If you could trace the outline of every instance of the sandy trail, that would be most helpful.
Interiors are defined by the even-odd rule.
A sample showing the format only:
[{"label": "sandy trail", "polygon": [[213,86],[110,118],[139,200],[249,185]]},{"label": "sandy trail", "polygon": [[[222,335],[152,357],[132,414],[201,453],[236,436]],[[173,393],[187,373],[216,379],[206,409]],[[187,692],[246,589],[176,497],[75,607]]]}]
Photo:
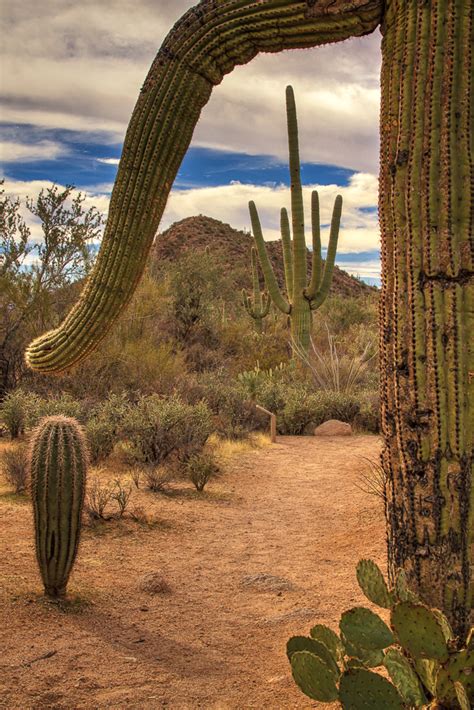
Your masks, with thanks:
[{"label": "sandy trail", "polygon": [[[135,498],[160,520],[151,530],[133,523],[112,523],[100,530],[86,530],[70,588],[72,596],[81,599],[67,612],[43,601],[33,551],[29,505],[0,493],[0,707],[16,710],[134,709],[175,708],[300,710],[319,706],[302,696],[292,682],[284,649],[288,636],[307,632],[313,623],[322,622],[336,628],[342,610],[364,600],[355,582],[354,568],[359,557],[372,557],[383,565],[385,549],[382,503],[357,489],[358,474],[368,467],[361,457],[377,460],[381,442],[376,436],[361,436],[335,438],[281,437],[276,445],[240,456],[200,497],[179,491],[171,497],[140,491]],[[151,596],[138,588],[144,573],[162,571],[172,590],[170,594]],[[265,574],[277,576],[287,581],[270,584],[270,591],[263,591],[248,577]]]}]

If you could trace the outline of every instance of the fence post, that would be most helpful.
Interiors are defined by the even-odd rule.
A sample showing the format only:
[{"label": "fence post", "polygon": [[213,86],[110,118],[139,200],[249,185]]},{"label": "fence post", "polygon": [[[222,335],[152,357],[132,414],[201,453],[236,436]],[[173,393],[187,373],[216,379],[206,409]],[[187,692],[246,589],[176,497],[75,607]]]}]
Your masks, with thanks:
[{"label": "fence post", "polygon": [[256,407],[259,411],[261,411],[270,416],[270,434],[272,443],[276,443],[277,427],[276,415],[263,407],[257,404]]}]

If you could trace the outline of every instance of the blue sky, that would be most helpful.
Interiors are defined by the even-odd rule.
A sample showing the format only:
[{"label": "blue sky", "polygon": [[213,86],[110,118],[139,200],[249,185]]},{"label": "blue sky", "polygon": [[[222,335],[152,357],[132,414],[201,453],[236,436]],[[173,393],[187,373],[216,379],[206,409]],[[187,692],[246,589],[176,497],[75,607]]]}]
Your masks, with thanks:
[{"label": "blue sky", "polygon": [[[240,229],[249,229],[247,202],[252,198],[258,205],[266,239],[278,238],[279,209],[289,204],[284,92],[287,83],[294,85],[298,110],[303,181],[308,205],[311,189],[319,189],[324,242],[335,195],[340,192],[345,200],[337,263],[344,269],[376,283],[379,276],[377,205],[379,35],[329,47],[259,57],[247,66],[236,69],[216,90],[202,115],[189,150],[176,179],[160,228],[192,214],[207,214]],[[30,0],[24,0],[19,5],[6,8],[2,17],[4,43],[1,82],[0,158],[7,191],[20,196],[34,196],[46,183],[73,184],[87,193],[87,201],[106,213],[128,119],[143,79],[165,33],[191,3],[185,1],[109,0],[106,9],[86,0],[80,8],[70,0],[45,0],[40,9]]]}]

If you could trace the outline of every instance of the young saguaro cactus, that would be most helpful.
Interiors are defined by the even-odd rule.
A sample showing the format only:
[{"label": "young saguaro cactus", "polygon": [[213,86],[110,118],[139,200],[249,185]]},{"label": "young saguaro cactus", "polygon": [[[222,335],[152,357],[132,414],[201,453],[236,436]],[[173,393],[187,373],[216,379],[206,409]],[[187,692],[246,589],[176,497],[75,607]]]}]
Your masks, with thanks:
[{"label": "young saguaro cactus", "polygon": [[338,195],[335,201],[332,218],[327,256],[324,269],[322,267],[319,207],[319,197],[315,190],[312,194],[312,271],[310,281],[307,285],[307,253],[304,223],[303,192],[301,181],[296,108],[293,89],[289,85],[286,90],[286,99],[291,187],[291,207],[293,235],[292,239],[287,209],[283,208],[281,212],[281,230],[287,299],[281,293],[269,259],[266,250],[261,226],[255,203],[251,200],[249,207],[254,237],[267,288],[273,302],[278,309],[288,315],[290,320],[292,341],[294,352],[306,355],[310,344],[312,311],[320,307],[328,294],[331,283],[337,246],[342,207],[342,197]]},{"label": "young saguaro cactus", "polygon": [[244,288],[242,291],[242,296],[245,309],[254,322],[256,332],[260,334],[263,332],[263,320],[268,315],[270,308],[271,300],[267,292],[262,293],[260,289],[258,270],[258,263],[255,248],[251,248],[251,265],[253,289],[253,301]]},{"label": "young saguaro cactus", "polygon": [[76,420],[61,416],[53,416],[42,419],[32,438],[30,454],[31,492],[34,516],[36,555],[46,594],[52,597],[64,596],[69,577],[77,554],[81,529],[81,518],[84,498],[87,467],[87,452],[84,434]]}]

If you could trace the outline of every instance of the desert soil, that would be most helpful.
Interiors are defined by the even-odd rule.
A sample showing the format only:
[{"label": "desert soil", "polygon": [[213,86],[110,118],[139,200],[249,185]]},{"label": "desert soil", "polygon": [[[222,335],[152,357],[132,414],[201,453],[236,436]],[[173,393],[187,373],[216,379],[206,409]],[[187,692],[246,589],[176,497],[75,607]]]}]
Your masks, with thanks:
[{"label": "desert soil", "polygon": [[[292,681],[285,655],[285,641],[292,635],[306,633],[314,623],[325,623],[336,629],[341,611],[365,601],[355,582],[354,567],[360,557],[370,557],[385,565],[384,521],[381,500],[358,489],[358,476],[368,468],[364,456],[377,461],[381,441],[375,436],[358,435],[351,437],[280,437],[277,444],[234,457],[223,474],[200,495],[180,486],[172,495],[155,494],[139,489],[134,501],[146,507],[152,522],[148,525],[123,520],[86,528],[70,586],[70,602],[59,606],[44,600],[34,557],[30,504],[10,494],[4,485],[0,492],[0,707],[10,710],[147,709],[160,708],[226,710],[260,709],[289,710],[332,706],[315,704],[300,693]],[[152,595],[139,588],[144,575],[157,572],[164,576],[171,591]]]}]

